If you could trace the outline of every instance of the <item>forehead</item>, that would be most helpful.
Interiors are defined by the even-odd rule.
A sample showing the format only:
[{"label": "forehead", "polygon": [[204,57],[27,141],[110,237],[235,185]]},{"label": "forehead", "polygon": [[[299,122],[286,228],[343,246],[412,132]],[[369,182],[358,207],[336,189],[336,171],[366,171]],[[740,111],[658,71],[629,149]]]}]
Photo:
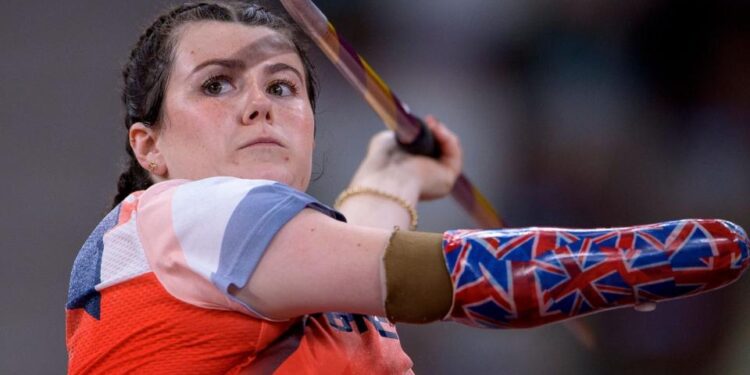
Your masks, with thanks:
[{"label": "forehead", "polygon": [[266,60],[273,58],[292,59],[301,64],[294,46],[288,38],[280,33],[264,26],[251,26],[233,22],[207,21],[187,23],[178,29],[174,60],[176,74],[181,70],[190,70],[194,67],[209,59],[232,59],[243,60],[249,66],[256,65]]}]

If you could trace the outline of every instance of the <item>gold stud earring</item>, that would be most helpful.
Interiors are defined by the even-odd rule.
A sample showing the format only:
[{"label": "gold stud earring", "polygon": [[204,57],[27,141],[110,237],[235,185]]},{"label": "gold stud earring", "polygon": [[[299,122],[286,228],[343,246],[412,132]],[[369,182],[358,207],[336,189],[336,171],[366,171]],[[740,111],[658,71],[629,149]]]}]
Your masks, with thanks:
[{"label": "gold stud earring", "polygon": [[148,170],[149,170],[153,173],[158,166],[158,164],[154,162],[149,161],[148,166]]}]

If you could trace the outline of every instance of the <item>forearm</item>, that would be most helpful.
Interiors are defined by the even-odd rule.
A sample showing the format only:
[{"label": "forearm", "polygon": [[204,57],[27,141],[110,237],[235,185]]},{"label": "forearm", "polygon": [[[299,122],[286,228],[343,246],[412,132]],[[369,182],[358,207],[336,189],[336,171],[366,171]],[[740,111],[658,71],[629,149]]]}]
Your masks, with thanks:
[{"label": "forearm", "polygon": [[[443,234],[442,252],[447,270],[443,277],[433,272],[434,264],[422,259],[433,259],[438,249],[390,245],[385,254],[385,273],[388,286],[386,311],[392,320],[419,323],[437,319],[441,311],[448,311],[449,303],[429,304],[429,297],[444,298],[446,293],[452,294],[452,306],[445,318],[473,326],[489,328],[521,328],[537,326],[609,309],[684,297],[717,289],[736,281],[747,268],[750,261],[747,236],[740,226],[721,220],[688,220],[622,228],[583,230],[548,228],[531,228],[477,231],[449,231]],[[431,280],[427,284],[408,282],[412,278],[426,278]],[[442,287],[449,279],[452,291]],[[414,237],[412,233],[402,233],[407,237]],[[444,296],[433,295],[439,291]]]}]

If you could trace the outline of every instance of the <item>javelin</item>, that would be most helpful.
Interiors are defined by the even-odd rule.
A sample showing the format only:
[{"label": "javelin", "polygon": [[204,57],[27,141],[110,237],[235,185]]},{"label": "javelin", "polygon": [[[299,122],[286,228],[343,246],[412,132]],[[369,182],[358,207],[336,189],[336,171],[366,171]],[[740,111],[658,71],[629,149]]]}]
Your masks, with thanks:
[{"label": "javelin", "polygon": [[[338,34],[333,26],[311,0],[280,0],[281,4],[300,27],[313,41],[339,71],[362,96],[383,121],[387,127],[394,131],[399,144],[407,151],[416,154],[439,157],[440,151],[430,131],[418,117],[411,114],[407,106],[402,102],[396,96],[363,58]],[[454,198],[482,228],[505,228],[505,223],[489,202],[464,174],[460,174],[451,192]],[[590,349],[594,347],[595,338],[590,328],[580,321],[570,321],[566,325],[580,343]]]},{"label": "javelin", "polygon": [[[309,0],[280,0],[282,5],[301,28],[323,52],[332,63],[362,96],[383,121],[387,127],[394,131],[399,145],[410,153],[429,156],[436,158],[440,157],[440,149],[431,132],[420,118],[411,114],[407,106],[401,102],[369,65],[335,30],[333,26],[316,6]],[[459,174],[450,194],[482,228],[501,228],[506,225],[489,202],[467,178],[464,174]]]}]

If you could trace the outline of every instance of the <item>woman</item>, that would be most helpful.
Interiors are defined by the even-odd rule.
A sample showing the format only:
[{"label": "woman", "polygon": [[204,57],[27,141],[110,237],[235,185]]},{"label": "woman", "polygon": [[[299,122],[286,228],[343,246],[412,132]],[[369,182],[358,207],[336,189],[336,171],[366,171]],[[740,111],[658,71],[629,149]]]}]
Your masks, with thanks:
[{"label": "woman", "polygon": [[[289,23],[257,6],[225,3],[184,5],[159,18],[142,36],[124,70],[124,100],[127,112],[129,167],[120,180],[115,211],[103,222],[100,248],[85,246],[77,261],[71,285],[71,308],[68,318],[70,372],[150,370],[210,373],[265,369],[278,354],[273,351],[303,337],[302,347],[309,347],[312,353],[287,360],[282,368],[297,372],[301,366],[317,371],[364,368],[384,372],[406,372],[412,364],[400,348],[393,325],[383,319],[345,314],[314,315],[301,322],[299,316],[320,311],[349,311],[384,316],[378,263],[391,232],[339,223],[341,215],[304,194],[310,180],[315,127],[313,113],[316,91],[311,67]],[[442,160],[408,157],[396,150],[392,135],[384,133],[373,139],[370,154],[352,181],[352,186],[365,186],[394,195],[397,199],[378,193],[356,194],[344,200],[339,208],[350,223],[389,229],[410,227],[411,211],[419,198],[436,198],[447,194],[460,169],[461,157],[457,138],[436,121],[427,119],[445,151]],[[206,256],[240,256],[241,273],[252,276],[252,283],[225,280],[236,299],[225,298],[197,273],[214,263],[205,259],[166,264],[176,257],[190,258],[191,245],[175,221],[193,214],[199,215],[187,230],[201,235],[194,247],[208,246],[208,238],[254,242],[241,253],[225,252]],[[179,215],[145,208],[167,196],[188,192],[192,203]],[[99,275],[85,282],[80,269],[95,269],[99,258]],[[250,238],[239,238],[230,226],[236,222]],[[152,255],[150,241],[169,243]],[[205,186],[173,181],[181,180],[208,181]],[[174,196],[164,203],[177,210]],[[188,253],[167,253],[176,247]],[[216,176],[231,176],[236,178],[205,179]],[[256,230],[244,228],[254,225],[264,226]],[[222,265],[211,273],[223,272]]]},{"label": "woman", "polygon": [[[314,119],[315,87],[311,67],[289,23],[258,6],[236,3],[182,5],[159,18],[139,39],[124,70],[129,167],[120,180],[115,206],[87,240],[74,264],[67,308],[69,373],[410,373],[412,362],[402,351],[392,321],[427,322],[446,317],[477,326],[527,326],[559,320],[599,309],[661,299],[704,290],[732,282],[747,265],[747,238],[737,226],[721,221],[692,221],[610,231],[577,232],[539,229],[502,232],[454,231],[441,235],[392,230],[396,227],[414,230],[416,219],[416,201],[446,196],[462,167],[459,139],[434,119],[426,119],[444,153],[439,160],[407,155],[397,150],[392,134],[385,132],[373,137],[368,154],[334,210],[303,193],[309,184],[315,128]],[[551,294],[553,309],[540,316],[521,308],[531,294],[514,290],[509,301],[501,293],[508,288],[499,278],[504,274],[519,285],[555,288],[548,275],[529,280],[540,263],[560,263],[561,240],[567,250],[609,236],[619,241],[649,232],[678,232],[691,227],[701,251],[712,245],[718,262],[731,261],[708,288],[647,296],[624,292],[612,300],[588,301],[590,308],[565,309],[569,295],[557,290]],[[536,239],[532,250],[520,246],[508,261],[500,255],[507,244],[525,236]],[[593,263],[608,264],[622,261],[624,255],[603,248]],[[659,274],[647,276],[680,283],[680,272],[659,266]],[[617,270],[615,276],[628,277],[628,270]]]}]

